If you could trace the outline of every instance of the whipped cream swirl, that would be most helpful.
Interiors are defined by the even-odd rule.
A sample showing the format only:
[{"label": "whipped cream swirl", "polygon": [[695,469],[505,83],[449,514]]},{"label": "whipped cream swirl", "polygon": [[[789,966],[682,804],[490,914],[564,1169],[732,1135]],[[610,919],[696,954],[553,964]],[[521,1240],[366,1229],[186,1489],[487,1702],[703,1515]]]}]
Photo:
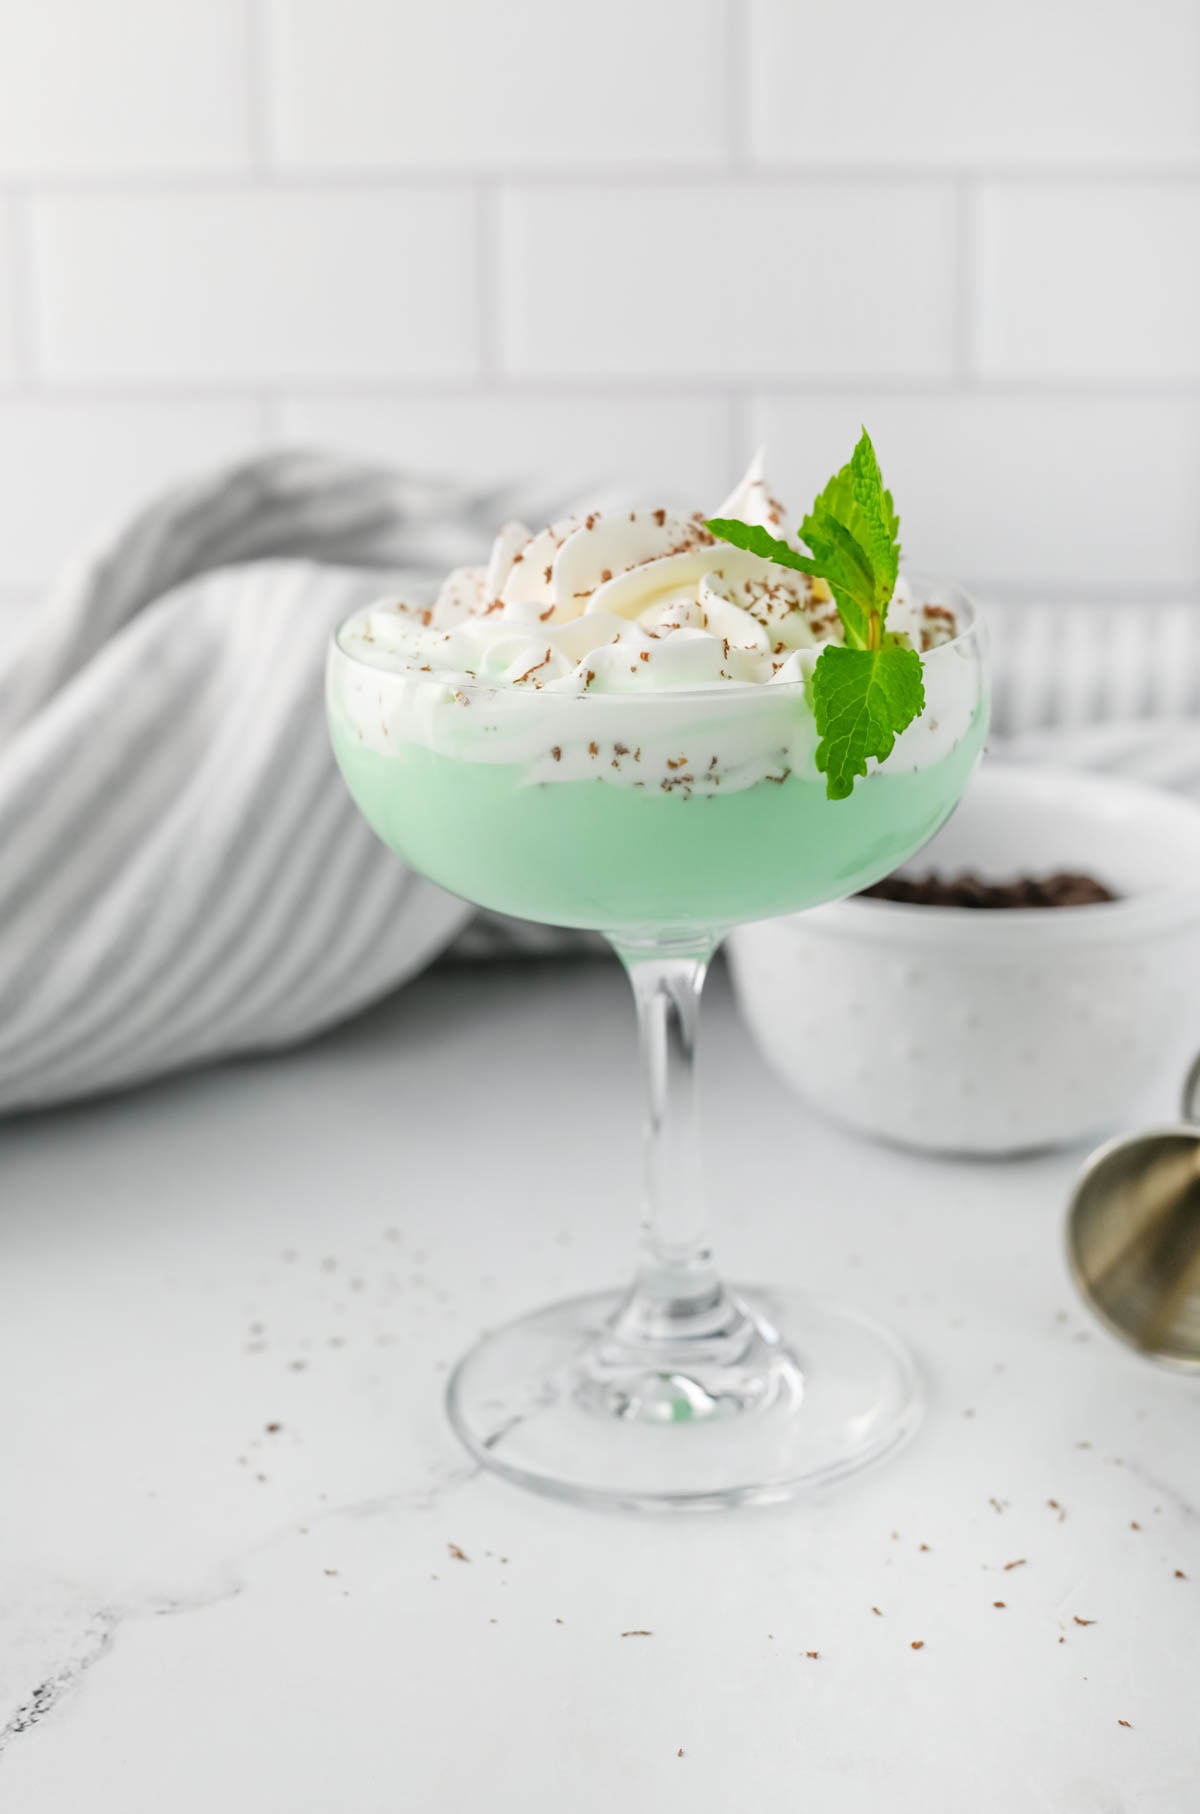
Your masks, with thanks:
[{"label": "whipped cream swirl", "polygon": [[[376,666],[408,668],[450,678],[564,693],[654,691],[802,681],[825,642],[842,640],[841,621],[825,583],[717,541],[704,526],[704,512],[686,516],[657,509],[569,517],[534,534],[515,522],[499,531],[487,566],[456,569],[446,580],[432,609],[401,600],[376,605],[354,621],[343,636],[347,652]],[[759,456],[717,514],[764,526],[780,539],[792,539],[784,507],[769,493]],[[925,651],[955,634],[954,616],[942,607],[914,604],[905,580],[900,578],[887,624]]]},{"label": "whipped cream swirl", "polygon": [[[432,607],[402,599],[379,602],[356,615],[340,633],[341,650],[353,659],[350,672],[330,679],[333,708],[352,723],[358,737],[384,754],[412,742],[471,760],[519,762],[531,782],[600,776],[611,782],[708,793],[814,771],[815,730],[801,690],[824,644],[843,640],[841,622],[826,584],[714,539],[701,513],[682,515],[661,508],[570,516],[534,534],[517,522],[500,529],[486,566],[457,569],[446,578]],[[971,714],[964,691],[960,709],[929,711],[900,738],[888,769],[924,767],[960,737]],[[889,609],[888,625],[924,654],[955,637],[958,625],[949,606],[916,601],[902,576]],[[768,488],[760,454],[717,512],[794,539],[787,514]],[[634,697],[658,693],[651,718]],[[578,700],[597,702],[581,722]]]}]

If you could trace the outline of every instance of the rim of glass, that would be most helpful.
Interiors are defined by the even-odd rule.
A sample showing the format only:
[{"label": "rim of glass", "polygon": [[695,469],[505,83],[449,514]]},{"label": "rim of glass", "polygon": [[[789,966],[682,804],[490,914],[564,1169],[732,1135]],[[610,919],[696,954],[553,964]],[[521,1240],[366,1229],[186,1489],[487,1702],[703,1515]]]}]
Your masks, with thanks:
[{"label": "rim of glass", "polygon": [[[410,666],[387,666],[370,661],[344,646],[343,637],[351,625],[376,605],[361,606],[339,622],[331,637],[331,651],[356,667],[376,675],[384,674],[432,685],[450,686],[458,693],[510,696],[523,700],[544,698],[552,702],[583,702],[642,706],[651,701],[712,700],[785,698],[806,693],[806,680],[787,682],[719,681],[704,687],[573,694],[512,686],[499,679],[485,679],[450,670],[431,670]],[[920,656],[924,667],[958,650],[985,627],[978,602],[959,582],[935,579],[916,571],[904,577],[930,594],[928,602],[937,602],[936,592],[953,592],[955,613],[967,619],[952,637]]]}]

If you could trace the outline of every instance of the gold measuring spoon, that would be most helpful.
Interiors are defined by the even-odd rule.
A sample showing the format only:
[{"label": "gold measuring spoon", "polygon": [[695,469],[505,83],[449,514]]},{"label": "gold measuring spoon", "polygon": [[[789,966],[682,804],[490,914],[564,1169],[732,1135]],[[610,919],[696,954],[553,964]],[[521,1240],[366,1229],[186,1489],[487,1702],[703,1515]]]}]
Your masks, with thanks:
[{"label": "gold measuring spoon", "polygon": [[1093,1153],[1078,1181],[1068,1210],[1067,1247],[1070,1267],[1081,1295],[1112,1333],[1150,1358],[1180,1369],[1200,1369],[1200,1058],[1196,1060],[1185,1083],[1181,1123],[1114,1140]]}]

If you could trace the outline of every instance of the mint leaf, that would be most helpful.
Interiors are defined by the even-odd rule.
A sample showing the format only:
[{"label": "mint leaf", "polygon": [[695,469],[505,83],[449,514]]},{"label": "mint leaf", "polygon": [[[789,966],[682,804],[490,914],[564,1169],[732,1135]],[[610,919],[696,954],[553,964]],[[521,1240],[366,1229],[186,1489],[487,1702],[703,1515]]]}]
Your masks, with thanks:
[{"label": "mint leaf", "polygon": [[872,615],[878,619],[878,635],[882,634],[882,616],[878,608],[874,574],[868,555],[849,530],[830,515],[818,520],[810,515],[804,521],[803,532],[813,551],[817,573],[829,584],[842,622],[847,647],[866,649],[870,644]]},{"label": "mint leaf", "polygon": [[898,574],[900,549],[897,538],[899,523],[890,492],[885,489],[875,451],[865,428],[848,464],[833,477],[815,502],[799,533],[807,543],[810,526],[821,534],[831,520],[849,533],[866,557],[885,607],[890,600]]},{"label": "mint leaf", "polygon": [[868,757],[883,762],[892,751],[896,737],[923,711],[925,701],[921,660],[916,651],[891,638],[879,649],[859,649],[830,644],[823,649],[812,673],[812,701],[819,741],[815,757],[817,768],[827,776],[826,792],[831,801],[849,797],[857,777],[866,776]]},{"label": "mint leaf", "polygon": [[820,573],[832,589],[850,648],[880,648],[888,607],[895,588],[899,566],[898,519],[890,492],[886,491],[872,443],[865,427],[849,462],[830,480],[801,524],[800,535],[812,551]]},{"label": "mint leaf", "polygon": [[812,552],[809,559],[761,527],[730,519],[710,519],[706,527],[720,539],[786,567],[825,581],[833,592],[848,648],[879,649],[882,645],[888,606],[895,588],[899,565],[898,519],[891,494],[886,490],[872,443],[865,427],[849,462],[827,483],[801,525],[800,536]]},{"label": "mint leaf", "polygon": [[705,527],[719,539],[771,561],[815,577],[821,576],[816,563],[801,554],[784,541],[774,537],[762,526],[746,524],[736,519],[718,519],[707,520]]},{"label": "mint leaf", "polygon": [[706,525],[719,539],[828,583],[843,627],[845,645],[825,648],[813,671],[813,699],[819,739],[817,767],[826,773],[829,798],[848,798],[856,777],[865,775],[867,758],[884,761],[899,734],[925,709],[920,655],[886,634],[886,621],[900,566],[899,521],[890,492],[885,488],[874,448],[864,427],[849,462],[827,483],[801,525],[800,536],[812,552],[809,559],[762,528],[727,519],[713,519]]}]

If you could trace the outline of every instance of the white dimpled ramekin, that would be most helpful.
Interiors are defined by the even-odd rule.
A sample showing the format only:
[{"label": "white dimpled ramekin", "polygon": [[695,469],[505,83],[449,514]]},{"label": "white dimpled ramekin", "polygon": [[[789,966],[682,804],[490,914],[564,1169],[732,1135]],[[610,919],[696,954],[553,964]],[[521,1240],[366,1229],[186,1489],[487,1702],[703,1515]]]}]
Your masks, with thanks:
[{"label": "white dimpled ramekin", "polygon": [[910,905],[860,898],[734,931],[728,946],[736,988],[747,1019],[771,1065],[814,1107],[864,1134],[930,1151],[999,1154],[1066,1144],[1130,1123],[1143,1109],[1172,1112],[1186,1058],[1200,1043],[1200,808],[1186,799],[1129,781],[1081,773],[992,764],[980,770],[953,818],[908,866],[905,874],[974,872],[996,882],[1066,870],[1093,874],[1123,898],[1111,904],[1039,910],[981,910]]}]

